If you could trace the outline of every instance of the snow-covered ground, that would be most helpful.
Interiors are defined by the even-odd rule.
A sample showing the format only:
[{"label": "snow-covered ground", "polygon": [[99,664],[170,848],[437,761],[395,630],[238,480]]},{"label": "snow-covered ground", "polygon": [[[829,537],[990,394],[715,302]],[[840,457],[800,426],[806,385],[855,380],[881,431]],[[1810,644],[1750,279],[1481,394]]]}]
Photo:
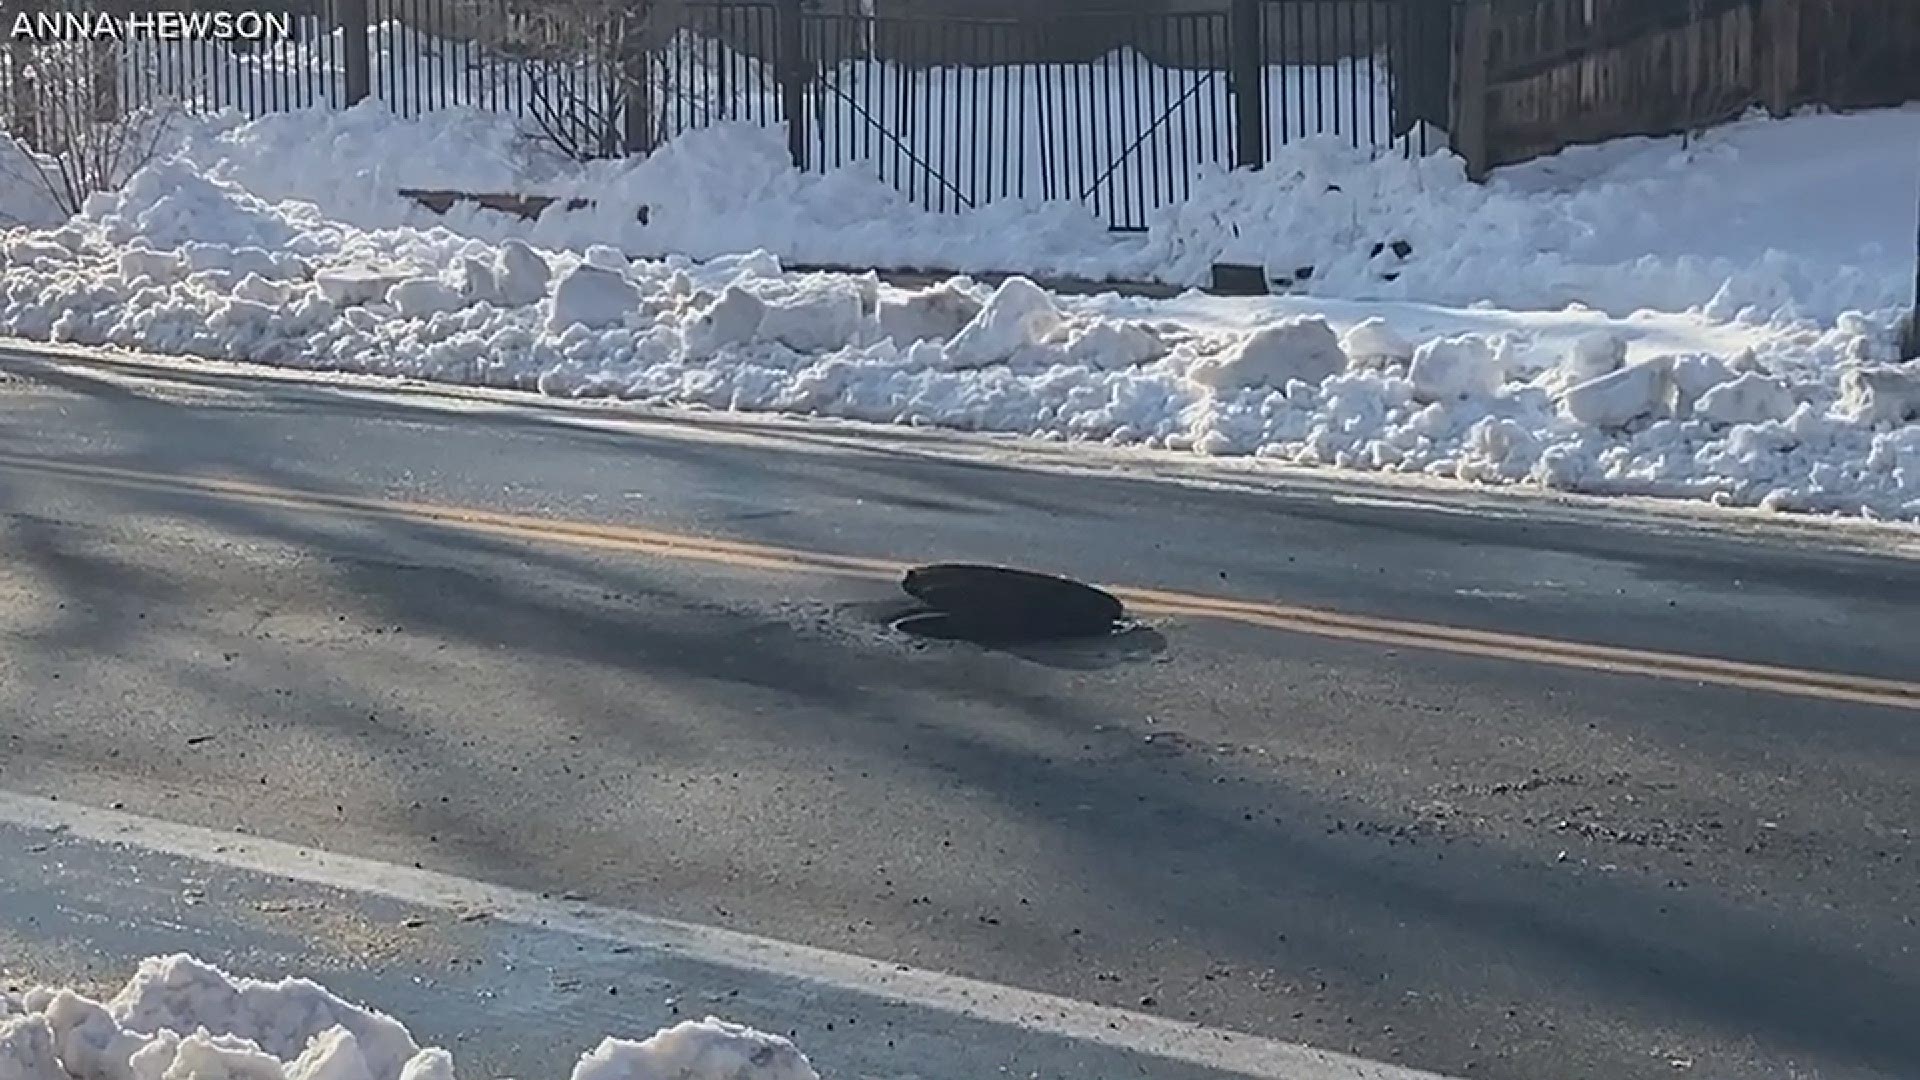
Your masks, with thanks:
[{"label": "snow-covered ground", "polygon": [[[233,978],[186,955],[147,960],[119,993],[105,1003],[90,1000],[72,991],[53,988],[0,996],[0,1078],[15,1080],[454,1080],[454,1062],[446,1050],[420,1047],[399,1021],[340,999],[313,982],[296,979],[267,982]],[[819,1080],[806,1058],[786,1039],[710,1018],[684,1022],[640,1042],[610,1037],[585,1054],[572,1069],[573,1080]]]},{"label": "snow-covered ground", "polygon": [[[1920,109],[1741,122],[1692,140],[1638,140],[1571,152],[1472,185],[1451,156],[1375,159],[1334,140],[1289,143],[1262,173],[1216,174],[1144,235],[1114,235],[1080,205],[1003,202],[966,215],[929,215],[857,167],[819,176],[791,171],[777,132],[727,125],[687,135],[646,161],[567,166],[497,117],[450,111],[405,121],[373,106],[189,124],[156,164],[67,223],[14,188],[0,188],[0,210],[32,222],[0,235],[0,334],[200,356],[722,409],[767,410],[1272,458],[1291,463],[1920,520],[1920,365],[1898,363],[1896,340],[1911,289],[1920,169]],[[1215,260],[1256,261],[1298,283],[1292,296],[1258,299],[1061,298],[1018,278],[996,289],[962,278],[924,289],[895,289],[871,277],[792,274],[781,261],[1109,275],[1198,284]],[[526,222],[474,209],[436,217],[397,197],[403,186],[590,195],[597,208]]]}]

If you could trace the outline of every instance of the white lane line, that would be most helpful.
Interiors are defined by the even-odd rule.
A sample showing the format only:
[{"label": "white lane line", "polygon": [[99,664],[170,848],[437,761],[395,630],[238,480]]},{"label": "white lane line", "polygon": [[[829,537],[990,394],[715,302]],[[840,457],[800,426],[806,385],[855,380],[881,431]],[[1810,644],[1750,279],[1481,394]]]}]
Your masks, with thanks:
[{"label": "white lane line", "polygon": [[143,850],[446,911],[483,911],[500,921],[827,987],[905,1005],[1261,1080],[1454,1080],[1440,1075],[1223,1029],[1211,1028],[702,925],[659,919],[602,905],[550,900],[521,890],[253,837],[0,790],[0,822]]}]

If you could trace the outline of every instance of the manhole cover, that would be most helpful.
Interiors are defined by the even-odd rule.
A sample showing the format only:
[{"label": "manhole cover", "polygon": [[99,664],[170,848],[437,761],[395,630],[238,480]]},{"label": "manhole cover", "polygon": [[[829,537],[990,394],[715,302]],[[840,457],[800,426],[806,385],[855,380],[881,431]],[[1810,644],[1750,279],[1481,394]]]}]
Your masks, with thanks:
[{"label": "manhole cover", "polygon": [[939,564],[909,569],[902,582],[903,589],[928,609],[895,620],[894,628],[906,633],[942,640],[1000,643],[1051,641],[1108,636],[1123,628],[1124,607],[1118,599],[1099,589],[1067,578],[1004,567],[963,564]]}]

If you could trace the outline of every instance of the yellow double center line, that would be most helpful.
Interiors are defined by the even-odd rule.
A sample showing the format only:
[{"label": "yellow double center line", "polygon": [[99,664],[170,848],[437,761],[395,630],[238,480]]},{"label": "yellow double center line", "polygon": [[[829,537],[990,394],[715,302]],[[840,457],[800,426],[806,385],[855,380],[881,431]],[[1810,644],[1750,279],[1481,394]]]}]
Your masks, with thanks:
[{"label": "yellow double center line", "polygon": [[[1110,588],[1135,614],[1222,620],[1293,633],[1479,657],[1732,687],[1832,701],[1920,711],[1920,683],[1610,646],[1354,614],[1262,601],[1241,600],[1143,588]],[[186,493],[233,502],[342,517],[434,525],[466,532],[537,543],[558,544],[747,569],[896,581],[909,564],[623,526],[550,519],[521,514],[312,492],[226,479],[190,477],[0,454],[0,467],[59,478],[167,494]]]}]

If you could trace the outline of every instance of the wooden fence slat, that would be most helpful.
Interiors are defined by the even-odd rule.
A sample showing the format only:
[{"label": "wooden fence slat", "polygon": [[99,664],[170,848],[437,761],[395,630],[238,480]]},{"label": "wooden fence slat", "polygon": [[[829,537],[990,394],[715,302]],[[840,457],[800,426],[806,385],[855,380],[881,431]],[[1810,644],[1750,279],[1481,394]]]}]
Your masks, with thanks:
[{"label": "wooden fence slat", "polygon": [[1476,179],[1484,178],[1491,168],[1490,113],[1493,107],[1490,92],[1490,62],[1492,23],[1490,4],[1485,0],[1470,0],[1460,9],[1459,54],[1456,62],[1455,127],[1455,150],[1465,160],[1468,175]]},{"label": "wooden fence slat", "polygon": [[[1508,164],[1580,143],[1624,136],[1673,134],[1721,123],[1758,104],[1779,116],[1808,103],[1843,108],[1881,107],[1920,99],[1920,0],[1649,0],[1502,0],[1490,9],[1482,82],[1462,98],[1458,125],[1471,137],[1461,150],[1472,166]],[[1480,46],[1470,38],[1462,38],[1463,57]],[[1489,102],[1484,113],[1474,110],[1472,98]]]},{"label": "wooden fence slat", "polygon": [[1760,94],[1749,66],[1739,62],[1740,49],[1750,46],[1754,24],[1745,17],[1753,0],[1694,0],[1684,6],[1672,0],[1538,0],[1495,11],[1492,35],[1497,42],[1487,76],[1486,95],[1492,103],[1483,137],[1489,165],[1505,164],[1553,152],[1570,145],[1626,135],[1656,135],[1688,130],[1724,119],[1727,112],[1753,102]]}]

